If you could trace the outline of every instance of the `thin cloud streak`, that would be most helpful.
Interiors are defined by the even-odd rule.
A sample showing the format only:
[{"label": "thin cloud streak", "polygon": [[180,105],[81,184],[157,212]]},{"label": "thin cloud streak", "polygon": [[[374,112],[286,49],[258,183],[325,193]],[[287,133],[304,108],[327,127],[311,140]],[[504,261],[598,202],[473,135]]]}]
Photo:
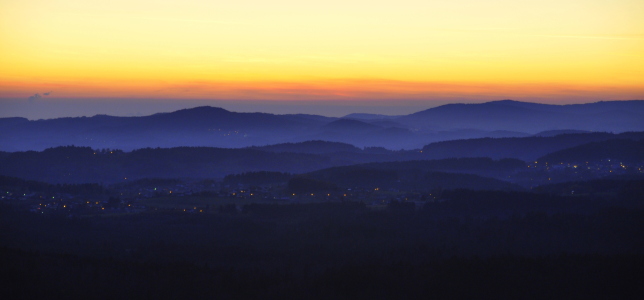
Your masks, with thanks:
[{"label": "thin cloud streak", "polygon": [[[244,23],[239,22],[219,21],[215,20],[193,19],[189,19],[169,18],[147,17],[138,18],[138,16],[136,19],[150,20],[155,21],[181,22],[192,23],[201,23],[229,25],[239,25]],[[133,18],[135,17],[130,17]]]},{"label": "thin cloud streak", "polygon": [[39,94],[37,93],[33,95],[28,97],[28,101],[32,103],[42,98],[43,97]]},{"label": "thin cloud streak", "polygon": [[566,38],[587,39],[598,39],[621,40],[640,40],[644,39],[644,34],[633,34],[623,35],[619,34],[609,35],[575,34],[535,34],[518,32],[512,28],[474,28],[456,29],[434,28],[433,31],[451,32],[470,33],[474,33],[479,34],[484,33],[490,34],[513,35],[523,36],[540,37]]},{"label": "thin cloud streak", "polygon": [[545,37],[566,38],[588,39],[599,39],[620,40],[639,40],[644,39],[644,35],[621,36],[611,36],[591,35],[534,35],[536,36]]}]

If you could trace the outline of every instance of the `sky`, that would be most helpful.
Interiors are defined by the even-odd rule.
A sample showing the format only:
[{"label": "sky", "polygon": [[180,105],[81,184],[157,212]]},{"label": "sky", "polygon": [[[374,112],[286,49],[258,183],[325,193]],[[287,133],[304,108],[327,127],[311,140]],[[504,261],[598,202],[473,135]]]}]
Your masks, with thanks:
[{"label": "sky", "polygon": [[644,99],[644,0],[542,0],[358,1],[239,0],[235,1],[145,0],[0,0],[0,117],[17,116],[39,118],[98,114],[136,115],[199,105],[213,105],[240,111],[297,112],[341,115],[357,111],[390,114],[403,114],[451,102],[470,103],[504,99],[559,104],[592,102],[606,100]]}]

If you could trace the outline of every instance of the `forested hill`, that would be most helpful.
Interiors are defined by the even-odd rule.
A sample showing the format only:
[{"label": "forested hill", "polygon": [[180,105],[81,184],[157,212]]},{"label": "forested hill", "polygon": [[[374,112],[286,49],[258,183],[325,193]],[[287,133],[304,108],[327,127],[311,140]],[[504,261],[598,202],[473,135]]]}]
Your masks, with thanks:
[{"label": "forested hill", "polygon": [[27,180],[19,178],[0,175],[0,190],[26,195],[28,193],[38,192],[57,193],[64,193],[78,195],[90,195],[94,196],[107,195],[107,188],[95,183],[75,184],[58,184],[56,185],[33,180]]},{"label": "forested hill", "polygon": [[[304,174],[305,178],[310,178],[323,183],[330,183],[336,186],[346,188],[383,189],[421,191],[430,191],[434,189],[456,189],[460,188],[476,190],[523,190],[519,186],[497,179],[491,178],[486,176],[507,177],[508,174],[513,174],[525,168],[526,164],[522,161],[511,159],[506,159],[495,161],[488,158],[466,158],[464,159],[453,159],[422,161],[413,161],[374,163],[329,168]],[[307,183],[315,185],[316,181]]]},{"label": "forested hill", "polygon": [[[204,147],[145,148],[127,152],[107,149],[97,150],[88,147],[66,146],[47,149],[43,151],[9,152],[0,152],[0,175],[10,176],[53,183],[113,183],[146,178],[222,178],[227,175],[255,171],[266,171],[296,173],[302,173],[331,167],[361,163],[421,159],[423,154],[418,151],[391,151],[383,149],[359,149],[347,144],[320,142],[312,142],[292,145],[278,145],[266,151],[255,148],[232,149]],[[342,152],[320,153],[334,150],[354,150],[354,152]],[[315,145],[330,145],[315,151]],[[279,149],[289,150],[286,152],[276,151]]]},{"label": "forested hill", "polygon": [[496,179],[472,174],[437,172],[420,172],[416,170],[373,170],[350,166],[337,169],[320,171],[310,174],[311,177],[319,182],[327,182],[339,187],[344,188],[370,189],[374,190],[426,192],[445,189],[493,190],[519,191],[525,188],[511,183]]},{"label": "forested hill", "polygon": [[[354,153],[318,154],[262,151],[257,149],[231,149],[196,147],[162,148],[148,148],[127,152],[116,150],[94,150],[88,147],[67,146],[47,149],[40,152],[31,151],[23,152],[0,152],[0,175],[10,176],[52,183],[102,183],[106,184],[130,181],[145,178],[222,178],[227,175],[255,171],[263,171],[297,173],[304,173],[336,166],[341,166],[367,162],[389,161],[418,159],[423,154],[416,151],[406,152],[384,151],[384,153],[372,153],[369,149]],[[465,172],[473,170],[486,170],[493,173],[496,169],[523,167],[523,162],[512,160],[494,162],[490,159],[479,158],[441,161],[419,161],[382,164],[377,168],[386,169],[420,169],[424,170]]]},{"label": "forested hill", "polygon": [[0,174],[53,183],[112,183],[145,178],[221,178],[228,174],[249,171],[260,171],[265,170],[285,172],[303,172],[315,170],[338,164],[323,156],[303,153],[274,153],[250,149],[231,149],[196,147],[162,148],[154,149],[148,148],[125,152],[117,150],[95,151],[88,147],[79,147],[67,146],[47,149],[41,152],[30,151],[26,152],[2,153],[0,157]]},{"label": "forested hill", "polygon": [[362,167],[369,169],[396,170],[410,170],[433,171],[437,170],[448,171],[484,171],[493,172],[500,171],[511,172],[526,168],[526,162],[516,159],[503,159],[495,160],[485,157],[478,157],[476,158],[452,158],[437,160],[428,160],[406,161],[390,162],[370,163],[359,165]]},{"label": "forested hill", "polygon": [[313,141],[308,141],[297,143],[287,143],[256,147],[251,147],[255,149],[273,152],[281,152],[304,153],[318,154],[344,152],[362,152],[362,149],[350,144],[337,142],[333,142],[318,140]]},{"label": "forested hill", "polygon": [[422,148],[428,158],[438,159],[452,157],[488,157],[496,159],[505,158],[517,158],[526,161],[532,161],[547,154],[557,151],[593,142],[607,141],[613,139],[627,139],[638,140],[644,138],[644,132],[629,132],[617,134],[602,132],[590,133],[565,134],[549,137],[541,137],[541,136],[518,138],[487,138],[438,142],[427,145]]},{"label": "forested hill", "polygon": [[551,164],[565,162],[574,163],[592,161],[608,160],[612,159],[618,162],[632,162],[630,163],[644,162],[644,139],[637,140],[621,139],[610,140],[598,142],[593,142],[566,149],[551,153],[539,158],[538,161],[552,163]]},{"label": "forested hill", "polygon": [[516,159],[531,161],[553,152],[562,150],[546,159],[573,162],[577,159],[590,160],[608,158],[620,158],[633,162],[642,161],[644,131],[620,134],[598,133],[564,134],[552,137],[540,137],[462,140],[429,144],[421,150],[395,151],[378,148],[358,148],[348,144],[319,141],[273,145],[274,146],[234,149],[199,147],[145,148],[127,152],[116,150],[97,150],[87,147],[67,146],[47,149],[43,151],[9,152],[0,152],[0,175],[10,176],[53,183],[113,183],[146,178],[222,178],[226,175],[257,171],[284,172],[298,174],[335,167],[369,163],[382,163],[362,166],[368,168],[384,170],[412,170],[467,173],[500,179],[502,175],[509,176],[513,169],[525,167],[524,163]]}]

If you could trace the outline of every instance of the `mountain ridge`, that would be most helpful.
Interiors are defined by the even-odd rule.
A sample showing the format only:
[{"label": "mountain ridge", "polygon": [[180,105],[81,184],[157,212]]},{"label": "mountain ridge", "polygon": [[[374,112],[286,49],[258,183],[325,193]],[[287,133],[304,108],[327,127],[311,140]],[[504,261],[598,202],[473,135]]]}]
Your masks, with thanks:
[{"label": "mountain ridge", "polygon": [[491,137],[496,138],[526,136],[546,131],[561,130],[623,132],[644,130],[644,100],[618,101],[608,101],[583,104],[558,105],[503,100],[474,104],[448,104],[402,116],[391,116],[384,119],[365,114],[362,119],[350,118],[337,118],[303,114],[242,113],[229,111],[218,107],[202,106],[139,117],[127,117],[100,115],[89,117],[72,117],[42,120],[28,120],[20,117],[0,118],[0,151],[42,150],[46,148],[73,144],[98,148],[115,148],[127,150],[149,147],[167,147],[194,146],[236,148],[318,140],[349,143],[358,147],[384,147],[390,149],[416,149],[433,142],[449,140]]}]

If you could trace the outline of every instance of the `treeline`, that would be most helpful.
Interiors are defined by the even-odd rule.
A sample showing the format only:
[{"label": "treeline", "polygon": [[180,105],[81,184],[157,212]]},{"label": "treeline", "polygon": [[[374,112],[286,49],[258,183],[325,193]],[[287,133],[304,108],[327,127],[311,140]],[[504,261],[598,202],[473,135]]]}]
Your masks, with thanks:
[{"label": "treeline", "polygon": [[281,183],[285,183],[294,176],[290,173],[280,172],[259,171],[257,172],[246,172],[239,174],[231,174],[224,177],[223,182],[223,186],[257,186],[277,184]]},{"label": "treeline", "polygon": [[363,165],[331,168],[304,174],[309,178],[322,182],[327,182],[343,188],[381,189],[385,190],[426,192],[437,189],[455,189],[459,188],[477,190],[523,190],[523,187],[501,180],[472,174],[454,173],[431,171],[425,171],[421,169],[392,169],[391,164],[386,168],[373,168],[373,166],[361,166]]},{"label": "treeline", "polygon": [[488,157],[463,157],[461,158],[453,157],[444,159],[430,160],[397,161],[391,162],[381,162],[362,164],[361,167],[372,169],[392,169],[396,170],[405,169],[416,169],[424,171],[448,170],[459,171],[483,171],[492,173],[495,172],[512,172],[526,168],[526,163],[522,160],[510,158],[504,158],[495,160]]},{"label": "treeline", "polygon": [[50,184],[43,182],[32,180],[26,180],[14,177],[4,176],[0,175],[0,190],[22,194],[34,192],[53,193],[64,193],[74,195],[103,195],[109,193],[108,189],[96,183],[74,184]]},{"label": "treeline", "polygon": [[307,153],[316,154],[343,152],[362,152],[363,150],[353,145],[345,143],[317,140],[312,141],[308,141],[296,143],[286,143],[264,146],[250,147],[256,149],[273,152]]}]

